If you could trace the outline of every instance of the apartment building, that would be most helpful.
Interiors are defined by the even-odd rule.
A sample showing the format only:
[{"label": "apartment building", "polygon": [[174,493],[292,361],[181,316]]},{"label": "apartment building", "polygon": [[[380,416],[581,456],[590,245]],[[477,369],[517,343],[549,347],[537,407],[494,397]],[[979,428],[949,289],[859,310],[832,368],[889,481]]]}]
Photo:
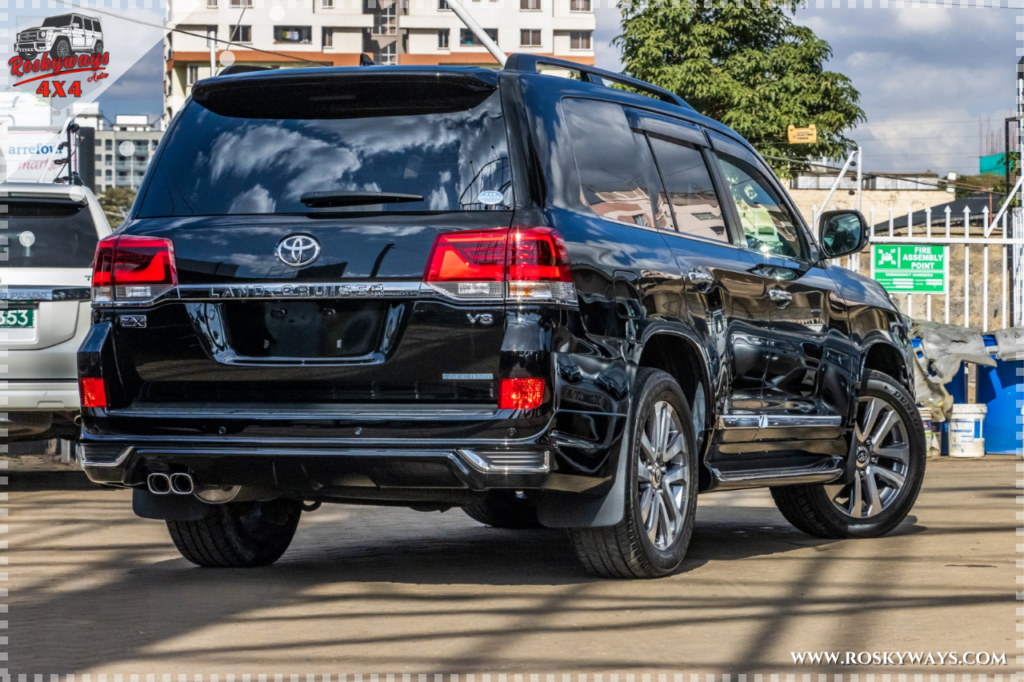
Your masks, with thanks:
[{"label": "apartment building", "polygon": [[94,163],[95,175],[93,186],[97,194],[110,187],[127,187],[134,190],[138,188],[163,135],[160,122],[151,123],[146,115],[117,115],[112,125],[100,120],[95,133]]},{"label": "apartment building", "polygon": [[[195,82],[219,71],[226,62],[284,68],[318,65],[355,67],[364,53],[383,65],[432,65],[445,64],[498,66],[493,58],[451,10],[445,0],[168,0],[167,23],[170,30],[165,41],[165,122],[177,112]],[[590,0],[462,0],[465,6],[505,53],[524,52],[554,56],[590,65],[594,63],[593,35],[595,19]]]}]

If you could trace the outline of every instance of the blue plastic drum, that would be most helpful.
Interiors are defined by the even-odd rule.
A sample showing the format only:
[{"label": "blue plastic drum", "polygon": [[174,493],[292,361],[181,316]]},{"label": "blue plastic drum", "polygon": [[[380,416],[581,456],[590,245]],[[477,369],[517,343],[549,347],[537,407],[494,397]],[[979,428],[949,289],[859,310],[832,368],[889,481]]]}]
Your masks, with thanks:
[{"label": "blue plastic drum", "polygon": [[1024,401],[1024,361],[998,361],[996,367],[978,367],[977,402],[987,404],[987,413],[984,424],[986,450],[987,454],[1020,454],[1024,446],[1021,401]]}]

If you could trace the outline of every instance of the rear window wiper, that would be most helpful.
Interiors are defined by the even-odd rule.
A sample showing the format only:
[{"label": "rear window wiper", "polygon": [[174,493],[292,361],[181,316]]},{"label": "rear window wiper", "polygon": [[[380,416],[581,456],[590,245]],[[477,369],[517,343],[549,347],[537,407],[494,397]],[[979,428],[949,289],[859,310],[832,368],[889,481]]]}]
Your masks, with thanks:
[{"label": "rear window wiper", "polygon": [[363,205],[423,201],[423,196],[419,195],[390,192],[354,191],[339,190],[333,191],[312,192],[301,195],[300,200],[304,205],[311,208],[318,207],[337,207]]}]

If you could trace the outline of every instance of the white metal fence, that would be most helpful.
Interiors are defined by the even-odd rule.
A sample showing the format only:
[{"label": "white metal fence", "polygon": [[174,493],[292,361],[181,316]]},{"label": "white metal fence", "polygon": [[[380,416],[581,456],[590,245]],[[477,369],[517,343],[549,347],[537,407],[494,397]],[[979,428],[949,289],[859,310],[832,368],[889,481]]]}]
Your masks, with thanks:
[{"label": "white metal fence", "polygon": [[[894,294],[898,304],[908,316],[977,328],[984,332],[1012,326],[1024,326],[1024,215],[1020,209],[1014,209],[1012,224],[1005,213],[997,223],[990,223],[989,208],[972,214],[969,207],[964,208],[962,215],[955,215],[948,207],[938,216],[930,209],[898,215],[891,208],[881,212],[872,207],[864,214],[872,228],[871,244],[890,244],[941,245],[946,247],[949,267],[945,294]],[[864,253],[841,259],[844,266],[870,276],[871,252],[867,251],[867,263],[863,262]],[[814,206],[812,224],[816,225],[820,209]]]}]

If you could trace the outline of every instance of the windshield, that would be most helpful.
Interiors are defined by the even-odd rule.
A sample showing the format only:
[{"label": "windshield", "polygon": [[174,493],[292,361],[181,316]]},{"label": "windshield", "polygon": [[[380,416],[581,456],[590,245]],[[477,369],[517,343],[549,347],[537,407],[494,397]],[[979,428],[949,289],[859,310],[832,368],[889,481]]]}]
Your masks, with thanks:
[{"label": "windshield", "polygon": [[57,15],[59,16],[45,18],[42,23],[42,27],[62,27],[71,25],[72,21],[72,15]]},{"label": "windshield", "polygon": [[[139,217],[246,214],[508,210],[511,206],[511,175],[499,93],[492,88],[439,87],[435,82],[420,78],[415,86],[361,79],[357,85],[334,84],[317,87],[267,84],[197,95],[182,111],[154,168],[138,212]],[[309,207],[300,199],[315,192],[369,193],[354,205]],[[372,192],[412,194],[420,200],[395,202],[373,201]]]},{"label": "windshield", "polygon": [[12,197],[5,200],[7,204],[7,236],[0,248],[0,261],[6,267],[69,268],[87,268],[91,266],[98,239],[91,213],[86,205],[68,200],[21,199]]}]

